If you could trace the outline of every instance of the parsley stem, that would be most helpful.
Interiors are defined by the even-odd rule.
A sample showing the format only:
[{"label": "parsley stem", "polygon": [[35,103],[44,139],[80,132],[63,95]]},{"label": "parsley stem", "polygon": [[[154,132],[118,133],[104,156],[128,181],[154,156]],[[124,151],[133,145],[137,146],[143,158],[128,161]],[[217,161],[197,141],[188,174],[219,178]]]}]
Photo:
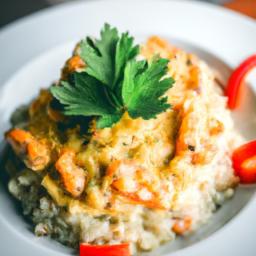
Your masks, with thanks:
[{"label": "parsley stem", "polygon": [[114,103],[115,101],[116,106],[120,107],[119,108],[123,106],[121,102],[119,101],[117,96],[113,93],[110,95],[112,96]]},{"label": "parsley stem", "polygon": [[109,102],[115,110],[117,107],[117,106],[120,107],[122,106],[118,100],[117,99],[115,95],[107,90],[106,86],[104,89],[104,91],[106,96]]}]

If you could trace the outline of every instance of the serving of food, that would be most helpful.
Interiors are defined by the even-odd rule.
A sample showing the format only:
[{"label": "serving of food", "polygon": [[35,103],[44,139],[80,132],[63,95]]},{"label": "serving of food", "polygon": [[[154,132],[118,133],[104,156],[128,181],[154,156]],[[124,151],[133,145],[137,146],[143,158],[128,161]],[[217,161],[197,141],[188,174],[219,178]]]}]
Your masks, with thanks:
[{"label": "serving of food", "polygon": [[239,182],[252,183],[256,181],[256,146],[254,141],[246,144],[243,138],[235,128],[234,122],[231,117],[231,110],[237,107],[242,79],[256,64],[256,56],[249,58],[231,75],[226,92],[218,83],[215,72],[203,61],[196,56],[172,45],[158,36],[152,36],[142,45],[135,45],[134,38],[127,33],[120,34],[116,29],[105,23],[98,39],[88,37],[77,44],[72,55],[67,61],[62,69],[60,79],[48,89],[41,90],[39,94],[29,105],[20,107],[13,114],[11,119],[12,127],[4,136],[11,147],[7,152],[4,166],[10,177],[8,187],[11,194],[19,200],[22,206],[23,212],[32,222],[36,236],[48,236],[68,246],[80,249],[80,255],[126,256],[152,250],[167,242],[173,241],[176,236],[185,236],[191,234],[207,222],[217,209],[232,197]]}]

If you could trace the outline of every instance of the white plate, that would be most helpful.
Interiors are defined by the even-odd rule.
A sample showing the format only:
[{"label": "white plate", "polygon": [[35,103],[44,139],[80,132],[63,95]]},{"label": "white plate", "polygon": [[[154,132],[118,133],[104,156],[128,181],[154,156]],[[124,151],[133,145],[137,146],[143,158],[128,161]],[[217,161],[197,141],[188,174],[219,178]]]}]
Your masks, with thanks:
[{"label": "white plate", "polygon": [[[95,35],[106,21],[122,30],[128,30],[140,41],[153,34],[163,36],[175,44],[198,54],[212,66],[221,71],[224,79],[228,77],[230,70],[228,66],[234,67],[246,57],[256,51],[256,24],[253,20],[214,6],[197,2],[175,1],[160,0],[156,1],[122,1],[73,2],[55,7],[30,16],[6,27],[0,34],[0,82],[1,86],[0,103],[0,134],[8,127],[8,119],[10,114],[15,107],[30,100],[38,91],[40,87],[47,86],[59,76],[59,71],[64,61],[69,55],[74,43],[88,34]],[[254,187],[248,188],[239,188],[234,199],[230,201],[219,211],[215,215],[209,223],[192,236],[178,240],[172,244],[164,246],[149,255],[204,256],[238,256],[242,255],[251,256],[256,255],[256,230],[255,226],[256,200],[254,196]],[[4,256],[24,255],[51,256],[71,255],[75,252],[45,238],[36,238],[31,231],[31,228],[17,211],[13,202],[3,186],[0,182],[0,254]],[[244,105],[235,115],[236,123],[239,128],[248,139],[256,138],[256,101],[251,90],[248,90],[246,101]],[[223,224],[236,215],[227,225]]]}]

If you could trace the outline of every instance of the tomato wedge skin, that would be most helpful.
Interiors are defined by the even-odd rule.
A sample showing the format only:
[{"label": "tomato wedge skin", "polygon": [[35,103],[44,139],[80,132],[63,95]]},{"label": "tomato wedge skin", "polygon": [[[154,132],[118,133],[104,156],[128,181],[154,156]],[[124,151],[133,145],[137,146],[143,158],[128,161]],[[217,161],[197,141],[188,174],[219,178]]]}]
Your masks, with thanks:
[{"label": "tomato wedge skin", "polygon": [[80,245],[80,256],[130,256],[130,252],[129,245],[128,243],[113,245],[92,245],[83,243],[81,244]]},{"label": "tomato wedge skin", "polygon": [[245,78],[249,71],[251,71],[255,66],[256,68],[256,54],[254,54],[241,63],[233,72],[230,77],[228,81],[227,87],[225,93],[225,94],[228,98],[228,107],[231,109],[235,109],[239,106],[242,92],[242,85]]},{"label": "tomato wedge skin", "polygon": [[233,166],[235,173],[240,179],[240,183],[245,184],[251,184],[256,183],[256,140],[249,142],[241,146],[234,151],[232,156]]}]

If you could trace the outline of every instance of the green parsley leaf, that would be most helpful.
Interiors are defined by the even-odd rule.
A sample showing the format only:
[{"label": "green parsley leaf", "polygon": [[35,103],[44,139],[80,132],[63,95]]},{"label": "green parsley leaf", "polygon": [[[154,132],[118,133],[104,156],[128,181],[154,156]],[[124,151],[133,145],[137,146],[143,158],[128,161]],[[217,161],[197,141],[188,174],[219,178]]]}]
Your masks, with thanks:
[{"label": "green parsley leaf", "polygon": [[65,82],[67,81],[62,81],[60,86],[51,86],[50,90],[52,94],[60,103],[64,105],[64,114],[69,115],[97,116],[107,115],[115,112],[115,107],[111,103],[108,98],[106,94],[106,89],[99,81],[94,78],[83,72],[84,73],[75,73],[71,83]]},{"label": "green parsley leaf", "polygon": [[167,102],[167,97],[161,97],[168,89],[172,87],[174,80],[171,78],[166,78],[162,79],[165,74],[166,74],[168,61],[167,59],[153,58],[152,62],[149,64],[145,61],[131,61],[126,65],[124,80],[122,88],[122,93],[123,101],[127,109],[129,114],[132,118],[136,118],[141,117],[146,120],[148,119],[155,118],[157,114],[165,111],[171,107]]},{"label": "green parsley leaf", "polygon": [[155,118],[157,114],[167,110],[171,106],[167,102],[167,97],[163,97],[166,91],[171,87],[174,82],[173,78],[166,78],[168,60],[156,57],[149,63],[145,60],[136,62],[135,58],[139,51],[139,47],[134,44],[134,39],[128,33],[124,33],[119,36],[117,29],[105,24],[100,39],[94,41],[89,37],[80,44],[80,55],[86,64],[86,68],[82,73],[74,72],[68,81],[61,81],[60,86],[52,86],[50,90],[52,94],[63,106],[65,115],[95,117],[97,118],[97,128],[111,127],[112,125],[120,120],[126,110],[132,118],[136,118],[141,117],[145,119]]},{"label": "green parsley leaf", "polygon": [[95,40],[95,42],[89,37],[81,43],[80,48],[81,46],[81,58],[87,63],[86,72],[87,73],[100,81],[107,86],[112,87],[114,79],[114,64],[115,66],[114,59],[115,53],[118,40],[118,33],[116,28],[112,28],[106,23],[101,33],[101,37],[99,40]]},{"label": "green parsley leaf", "polygon": [[118,79],[123,78],[123,75],[125,67],[126,64],[129,60],[134,59],[139,52],[139,45],[133,46],[133,41],[134,41],[133,37],[130,37],[128,33],[124,33],[121,35],[121,39],[118,41],[116,50],[115,61],[115,85],[118,81]]},{"label": "green parsley leaf", "polygon": [[85,72],[94,77],[110,88],[113,89],[118,81],[121,79],[124,68],[127,61],[134,58],[138,54],[139,48],[138,46],[133,46],[133,38],[127,33],[123,33],[120,39],[116,28],[111,28],[109,24],[105,24],[103,29],[101,32],[101,37],[99,40],[95,40],[95,42],[89,37],[81,43],[81,57],[87,65],[86,71]]}]

